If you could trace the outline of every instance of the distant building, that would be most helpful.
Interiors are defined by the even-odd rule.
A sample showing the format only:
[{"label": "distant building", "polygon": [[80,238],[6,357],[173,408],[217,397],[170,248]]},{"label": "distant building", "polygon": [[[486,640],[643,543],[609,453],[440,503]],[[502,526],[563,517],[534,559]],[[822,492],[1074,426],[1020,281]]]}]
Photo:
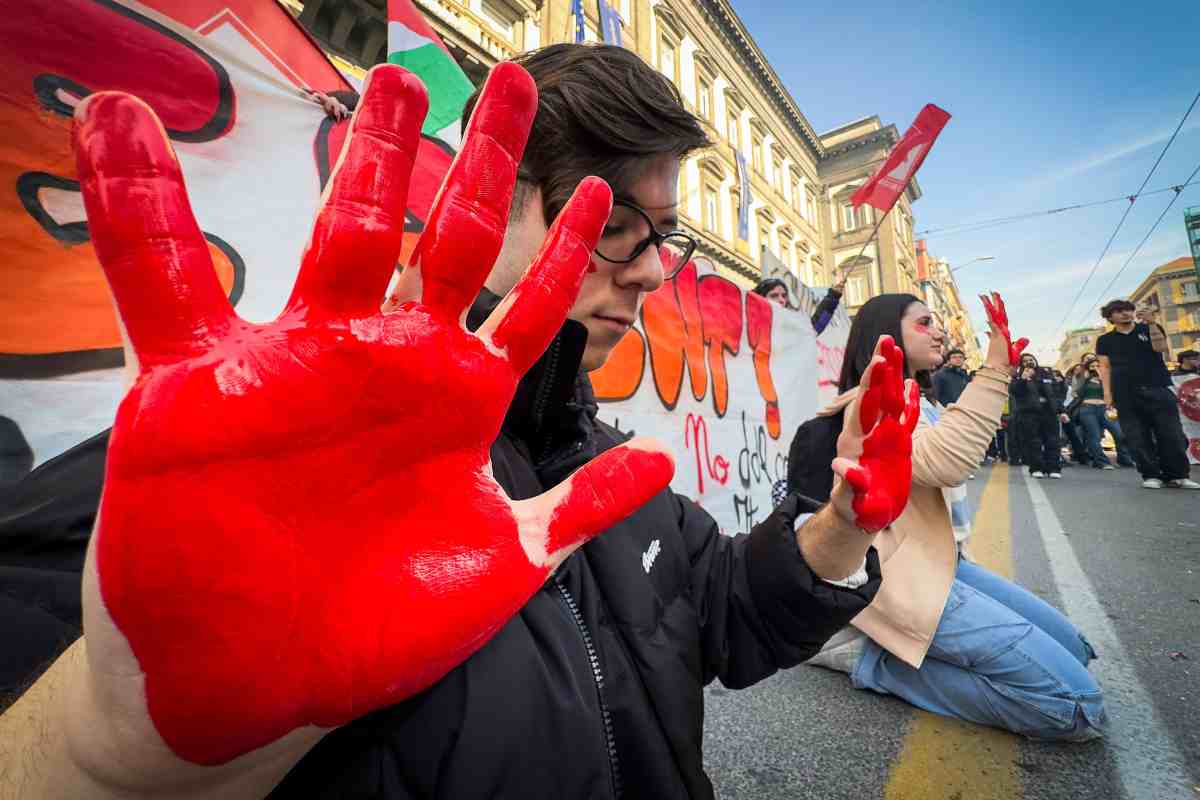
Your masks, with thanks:
[{"label": "distant building", "polygon": [[[681,166],[679,191],[681,224],[700,238],[700,254],[709,257],[721,273],[749,288],[781,263],[791,278],[813,287],[833,284],[836,267],[855,258],[878,218],[875,209],[848,207],[849,195],[873,173],[899,138],[896,128],[872,116],[818,136],[727,0],[608,0],[622,19],[622,42],[679,87],[687,107],[707,122],[716,147],[691,157]],[[575,27],[571,0],[414,0],[470,79],[478,85],[492,65],[523,51],[558,42],[574,41]],[[280,0],[344,69],[358,73],[386,58],[386,0]],[[853,263],[845,300],[851,313],[870,297],[884,292],[915,291],[912,204],[921,194],[914,180],[862,258]],[[596,1],[584,1],[586,41],[601,41]],[[747,165],[751,198],[742,198],[733,150],[740,150]],[[738,212],[742,201],[750,201],[748,237],[738,237]]]},{"label": "distant building", "polygon": [[983,362],[984,356],[970,318],[964,306],[948,260],[931,256],[928,252],[924,239],[915,242],[916,290],[906,290],[924,299],[925,303],[938,318],[947,332],[950,342],[950,347],[962,350],[966,356],[968,369],[978,368]]},{"label": "distant building", "polygon": [[1174,360],[1174,354],[1182,350],[1200,348],[1200,285],[1191,255],[1175,259],[1158,267],[1150,273],[1130,296],[1130,300],[1138,305],[1146,304],[1158,310],[1158,319],[1167,332],[1171,359]]},{"label": "distant building", "polygon": [[1102,325],[1093,327],[1076,329],[1066,333],[1062,342],[1059,347],[1059,356],[1055,365],[1057,369],[1064,372],[1072,366],[1080,362],[1084,355],[1095,352],[1096,340],[1109,329]]}]

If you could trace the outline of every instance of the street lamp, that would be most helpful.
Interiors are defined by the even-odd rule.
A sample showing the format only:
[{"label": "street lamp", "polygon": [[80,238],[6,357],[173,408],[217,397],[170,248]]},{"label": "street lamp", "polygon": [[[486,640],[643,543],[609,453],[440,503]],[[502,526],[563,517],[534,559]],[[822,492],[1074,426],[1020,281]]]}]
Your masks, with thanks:
[{"label": "street lamp", "polygon": [[986,256],[984,257],[979,257],[971,260],[957,267],[951,268],[950,272],[952,273],[960,270],[971,264],[982,261],[987,261],[994,260],[994,256]]}]

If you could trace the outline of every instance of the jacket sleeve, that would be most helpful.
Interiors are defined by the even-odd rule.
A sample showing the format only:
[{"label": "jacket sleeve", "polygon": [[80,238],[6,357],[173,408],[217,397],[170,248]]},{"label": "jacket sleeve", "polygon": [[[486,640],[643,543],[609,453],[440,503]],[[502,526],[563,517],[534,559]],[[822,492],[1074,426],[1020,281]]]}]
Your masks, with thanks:
[{"label": "jacket sleeve", "polygon": [[691,501],[677,496],[679,523],[688,547],[693,598],[700,616],[700,642],[704,684],[716,678],[729,688],[744,688],[767,677],[779,669],[794,666],[814,656],[832,635],[845,626],[872,601],[882,579],[877,555],[872,547],[867,556],[868,583],[854,590],[825,583],[806,565],[796,541],[795,520],[800,513],[817,511],[818,503],[792,494],[749,533],[731,537],[721,534],[711,516]]},{"label": "jacket sleeve", "polygon": [[950,390],[948,376],[944,371],[940,370],[933,374],[932,379],[935,397],[940,404],[944,406],[951,405],[949,400]]},{"label": "jacket sleeve", "polygon": [[841,294],[834,289],[831,288],[814,311],[812,315],[811,319],[815,332],[819,335],[829,323],[840,302]]},{"label": "jacket sleeve", "polygon": [[1000,379],[981,372],[966,387],[954,405],[944,410],[936,425],[928,425],[922,419],[913,435],[912,465],[914,482],[926,487],[941,488],[957,486],[965,482],[970,474],[977,469],[999,425],[1005,399],[1007,395],[1006,386]]}]

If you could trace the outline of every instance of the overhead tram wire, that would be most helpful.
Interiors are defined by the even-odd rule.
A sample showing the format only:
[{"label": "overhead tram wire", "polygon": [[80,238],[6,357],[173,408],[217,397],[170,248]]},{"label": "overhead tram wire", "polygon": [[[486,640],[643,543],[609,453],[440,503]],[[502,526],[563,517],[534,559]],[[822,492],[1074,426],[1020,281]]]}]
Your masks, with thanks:
[{"label": "overhead tram wire", "polygon": [[[1108,240],[1101,254],[1066,311],[1055,331],[1055,337],[1062,331],[1073,310],[1095,274],[1132,209],[1137,198],[1143,191],[1196,105],[1200,98],[1199,91],[1186,111],[1176,128],[1153,164],[1138,191],[1129,197],[1129,203]],[[1178,191],[1174,197],[1178,197]]]},{"label": "overhead tram wire", "polygon": [[972,232],[1065,212],[1095,207],[1121,201],[1128,201],[1130,197],[1140,198],[1185,188],[1192,185],[1200,184],[1200,180],[1176,186],[1169,186],[1132,195],[1122,195],[1117,197],[1013,215],[961,223],[926,229],[915,233],[918,237],[943,236]]},{"label": "overhead tram wire", "polygon": [[[1181,194],[1186,183],[1177,188],[1176,193],[1153,224],[1150,229],[1130,255],[1120,269],[1100,293],[1097,301],[1090,306],[1080,318],[1081,323],[1088,314],[1099,305],[1110,290],[1152,235]],[[1200,164],[1188,178],[1188,183],[1200,173]]]}]

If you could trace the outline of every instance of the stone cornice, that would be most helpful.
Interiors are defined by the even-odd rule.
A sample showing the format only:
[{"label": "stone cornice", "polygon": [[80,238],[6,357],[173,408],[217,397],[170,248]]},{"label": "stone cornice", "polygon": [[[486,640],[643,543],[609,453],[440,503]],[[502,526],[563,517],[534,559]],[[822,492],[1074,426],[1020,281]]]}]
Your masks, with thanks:
[{"label": "stone cornice", "polygon": [[789,122],[801,141],[807,143],[814,156],[819,160],[825,158],[825,149],[818,136],[757,45],[727,0],[698,0],[696,7],[714,22],[716,28],[732,46],[730,52],[739,58],[750,74],[758,79],[765,95],[771,99],[785,121]]}]

